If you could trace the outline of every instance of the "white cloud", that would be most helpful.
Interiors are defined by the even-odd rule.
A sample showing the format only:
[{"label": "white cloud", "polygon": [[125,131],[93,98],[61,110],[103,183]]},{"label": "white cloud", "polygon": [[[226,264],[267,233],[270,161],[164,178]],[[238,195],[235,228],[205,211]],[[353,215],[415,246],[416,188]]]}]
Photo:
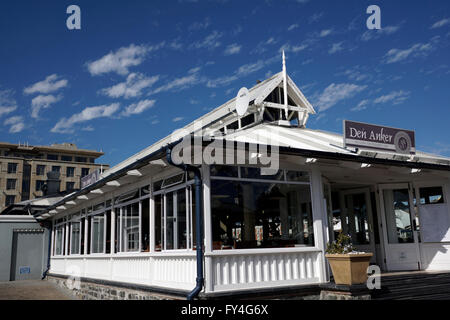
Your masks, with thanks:
[{"label": "white cloud", "polygon": [[333,30],[332,32],[332,29],[325,29],[327,30],[322,30],[319,35],[321,37],[325,37],[331,34],[332,34]]},{"label": "white cloud", "polygon": [[383,103],[392,102],[393,105],[397,105],[402,103],[410,97],[410,92],[406,92],[406,91],[401,90],[399,91],[394,91],[386,95],[381,96],[373,101],[375,102],[373,103],[378,104]]},{"label": "white cloud", "polygon": [[16,110],[17,108],[17,104],[15,99],[13,98],[14,92],[13,90],[0,90],[0,117],[1,117],[10,113]]},{"label": "white cloud", "polygon": [[25,94],[30,94],[39,93],[46,94],[57,91],[58,90],[67,86],[68,84],[68,80],[64,79],[59,79],[59,77],[57,74],[53,74],[46,77],[44,81],[40,81],[30,86],[25,88],[24,91]]},{"label": "white cloud", "polygon": [[154,106],[156,100],[148,100],[146,99],[130,105],[126,107],[124,111],[121,114],[124,116],[129,116],[137,114],[140,114],[146,110]]},{"label": "white cloud", "polygon": [[10,126],[9,133],[18,133],[22,131],[24,129],[25,125],[22,116],[15,116],[9,118],[4,121],[4,125],[6,126]]},{"label": "white cloud", "polygon": [[363,100],[355,107],[350,110],[352,111],[361,111],[366,109],[368,105],[369,101],[370,100],[364,99],[366,100]]},{"label": "white cloud", "polygon": [[384,58],[386,63],[389,64],[399,62],[405,60],[411,56],[417,57],[418,56],[427,56],[430,52],[434,50],[434,45],[438,42],[440,37],[438,36],[432,38],[430,42],[426,43],[418,43],[413,45],[409,48],[401,50],[402,49],[390,49],[386,54]]},{"label": "white cloud", "polygon": [[448,24],[450,24],[450,18],[447,18],[440,20],[434,23],[430,28],[430,29],[434,29],[442,27]]},{"label": "white cloud", "polygon": [[225,55],[231,55],[239,53],[242,47],[242,46],[235,43],[233,43],[226,48],[224,52]]},{"label": "white cloud", "polygon": [[333,54],[337,52],[342,51],[344,49],[342,45],[344,43],[342,42],[338,42],[340,43],[336,43],[332,44],[332,45],[329,51],[328,52],[329,54]]},{"label": "white cloud", "polygon": [[175,79],[169,82],[164,85],[157,88],[150,93],[152,95],[157,93],[164,92],[172,90],[180,90],[188,88],[201,82],[201,80],[198,74],[196,73],[192,73],[194,74],[189,73],[188,75],[181,77]]},{"label": "white cloud", "polygon": [[206,85],[210,88],[214,88],[227,85],[236,80],[242,78],[260,70],[271,63],[281,58],[277,55],[277,56],[270,58],[266,60],[259,60],[256,62],[243,65],[236,70],[232,75],[228,75],[208,80]]},{"label": "white cloud", "polygon": [[291,31],[299,27],[300,26],[296,23],[297,24],[293,24],[289,26],[287,30],[290,31]]},{"label": "white cloud", "polygon": [[383,35],[388,35],[392,34],[396,32],[400,29],[400,25],[396,25],[398,26],[387,26],[380,29],[367,30],[361,37],[361,40],[366,41],[379,38]]},{"label": "white cloud", "polygon": [[344,83],[338,84],[332,83],[318,96],[316,104],[320,112],[326,110],[330,108],[339,102],[343,100],[351,97],[367,88],[366,84],[363,86],[359,85]]},{"label": "white cloud", "polygon": [[211,22],[210,18],[208,17],[206,17],[203,21],[197,22],[192,23],[188,28],[188,30],[192,31],[193,30],[197,31],[198,30],[206,29],[210,26]]},{"label": "white cloud", "polygon": [[145,59],[146,53],[159,49],[164,46],[164,42],[153,46],[137,45],[132,44],[127,47],[122,47],[114,52],[110,52],[101,58],[97,60],[87,63],[88,70],[92,76],[100,75],[106,73],[114,72],[120,75],[127,75],[129,72],[129,68],[140,65]]},{"label": "white cloud", "polygon": [[178,122],[184,119],[183,117],[176,117],[171,120],[174,122]]},{"label": "white cloud", "polygon": [[49,106],[59,101],[64,97],[61,94],[57,96],[51,95],[40,95],[32,99],[31,105],[32,107],[32,111],[31,116],[34,118],[38,118],[40,110],[45,109],[51,107]]},{"label": "white cloud", "polygon": [[73,133],[73,126],[78,123],[89,121],[97,118],[110,117],[119,109],[120,105],[119,103],[112,103],[114,104],[89,107],[86,108],[81,112],[73,115],[69,118],[63,118],[59,120],[51,130],[51,132],[58,133]]},{"label": "white cloud", "polygon": [[159,76],[146,77],[146,76],[140,73],[130,73],[127,77],[126,81],[117,84],[111,87],[100,90],[101,93],[108,96],[112,98],[124,97],[126,99],[140,96],[142,94],[142,90],[146,88],[151,87],[154,83],[158,81]]},{"label": "white cloud", "polygon": [[221,42],[218,40],[222,37],[222,33],[217,32],[219,31],[214,30],[212,33],[207,36],[201,41],[194,42],[191,46],[191,48],[201,49],[203,48],[211,50],[221,45]]}]

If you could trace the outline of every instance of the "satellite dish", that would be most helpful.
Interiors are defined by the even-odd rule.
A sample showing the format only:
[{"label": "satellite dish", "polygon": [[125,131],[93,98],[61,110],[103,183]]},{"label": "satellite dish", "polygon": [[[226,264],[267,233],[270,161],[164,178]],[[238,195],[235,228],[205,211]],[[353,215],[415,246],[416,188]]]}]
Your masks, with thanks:
[{"label": "satellite dish", "polygon": [[244,87],[239,90],[239,91],[236,98],[236,110],[239,116],[241,116],[245,114],[248,108],[249,102],[249,92],[247,88]]}]

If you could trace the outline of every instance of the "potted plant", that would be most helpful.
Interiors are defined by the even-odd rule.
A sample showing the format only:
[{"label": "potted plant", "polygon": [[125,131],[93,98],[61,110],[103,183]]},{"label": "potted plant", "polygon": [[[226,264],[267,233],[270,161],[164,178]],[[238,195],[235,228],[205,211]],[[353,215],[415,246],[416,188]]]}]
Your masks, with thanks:
[{"label": "potted plant", "polygon": [[348,285],[361,284],[366,282],[368,277],[367,274],[367,269],[369,265],[372,253],[359,252],[354,249],[351,242],[351,238],[349,235],[345,235],[341,232],[336,240],[328,244],[326,252],[326,257],[330,264],[334,278],[335,284]]}]

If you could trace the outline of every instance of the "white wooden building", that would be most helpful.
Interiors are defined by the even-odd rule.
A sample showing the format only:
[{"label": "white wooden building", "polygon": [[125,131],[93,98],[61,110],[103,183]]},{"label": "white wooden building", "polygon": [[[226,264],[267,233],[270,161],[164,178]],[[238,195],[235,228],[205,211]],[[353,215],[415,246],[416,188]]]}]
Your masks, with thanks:
[{"label": "white wooden building", "polygon": [[[327,242],[333,240],[339,230],[349,233],[358,249],[374,253],[373,261],[384,271],[407,270],[450,270],[450,208],[450,159],[417,151],[414,155],[374,151],[344,147],[343,135],[307,128],[308,117],[315,114],[314,109],[289,76],[281,72],[249,89],[249,106],[244,115],[239,117],[236,112],[236,98],[229,101],[173,134],[157,142],[102,174],[98,181],[65,197],[35,218],[42,220],[51,220],[53,227],[51,250],[50,274],[54,276],[80,275],[84,280],[95,279],[108,283],[128,283],[169,290],[191,291],[196,285],[197,260],[201,259],[204,279],[201,294],[277,288],[327,283],[330,275],[324,254]],[[167,159],[167,150],[176,148],[178,140],[190,134],[203,138],[201,143],[193,144],[190,150],[215,157],[219,148],[227,143],[237,152],[227,164],[212,164],[203,159],[193,164],[201,171],[201,200],[196,202],[193,174],[171,164]],[[276,147],[278,151],[277,164],[279,170],[268,171],[257,159],[261,156],[260,146]],[[195,209],[198,205],[201,209],[203,229],[203,254],[197,258]],[[212,141],[216,154],[208,153]],[[243,151],[240,159],[237,150]]]}]

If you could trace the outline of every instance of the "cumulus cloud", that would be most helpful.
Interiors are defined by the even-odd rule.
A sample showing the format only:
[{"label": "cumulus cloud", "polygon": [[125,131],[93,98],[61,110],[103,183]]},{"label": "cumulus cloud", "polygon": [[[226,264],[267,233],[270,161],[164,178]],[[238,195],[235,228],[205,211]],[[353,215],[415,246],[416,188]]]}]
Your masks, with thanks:
[{"label": "cumulus cloud", "polygon": [[332,45],[328,52],[329,54],[333,54],[341,51],[344,49],[342,45],[343,45],[343,42],[338,42],[340,43],[336,43],[332,44]]},{"label": "cumulus cloud", "polygon": [[270,58],[266,60],[259,60],[255,63],[251,63],[240,66],[233,74],[229,75],[222,76],[214,79],[209,79],[206,85],[210,88],[214,88],[227,85],[236,80],[258,71],[276,60],[280,60],[279,56],[275,56],[277,57]]},{"label": "cumulus cloud", "polygon": [[426,43],[417,43],[406,49],[390,49],[386,54],[384,58],[385,63],[389,64],[403,61],[410,57],[427,56],[430,52],[434,50],[436,44],[439,40],[440,36],[437,36],[432,38],[430,42]]},{"label": "cumulus cloud", "polygon": [[300,26],[296,23],[291,25],[290,25],[287,30],[290,31],[291,31],[299,27]]},{"label": "cumulus cloud", "polygon": [[64,79],[60,79],[60,78],[57,74],[53,74],[48,76],[43,80],[38,82],[30,86],[25,88],[24,91],[25,94],[32,94],[37,93],[46,94],[57,91],[58,90],[62,88],[67,87],[68,83],[68,80]]},{"label": "cumulus cloud", "polygon": [[430,29],[434,29],[442,27],[446,25],[450,24],[450,18],[445,18],[443,19],[438,21],[433,24],[430,28]]},{"label": "cumulus cloud", "polygon": [[164,42],[154,46],[138,45],[132,44],[127,47],[122,47],[112,53],[112,51],[99,59],[86,64],[89,72],[93,76],[99,75],[112,72],[122,75],[127,75],[129,72],[129,68],[140,65],[145,59],[146,53],[159,49],[164,46]]},{"label": "cumulus cloud", "polygon": [[146,99],[146,100],[139,101],[138,103],[134,103],[126,107],[125,109],[121,114],[126,117],[137,114],[140,114],[146,110],[154,106],[156,100],[150,100]]},{"label": "cumulus cloud", "polygon": [[1,117],[10,113],[16,110],[17,108],[17,104],[15,99],[13,98],[14,92],[13,90],[0,90],[0,117]]},{"label": "cumulus cloud", "polygon": [[142,94],[142,90],[151,87],[154,83],[158,81],[159,76],[146,77],[146,76],[140,73],[130,73],[127,77],[126,81],[117,84],[111,87],[100,90],[99,92],[112,98],[124,97],[125,99],[137,97]]},{"label": "cumulus cloud", "polygon": [[369,103],[369,100],[365,99],[363,100],[355,107],[350,110],[352,111],[361,111],[366,109]]},{"label": "cumulus cloud", "polygon": [[85,108],[84,110],[79,113],[73,115],[69,118],[63,118],[59,120],[51,130],[51,132],[58,133],[73,133],[73,126],[78,123],[82,123],[88,121],[98,118],[111,117],[119,109],[120,105],[119,103],[115,103],[108,105],[103,105]]},{"label": "cumulus cloud", "polygon": [[22,116],[14,116],[5,120],[4,123],[5,126],[10,126],[9,133],[18,133],[22,131],[24,129],[25,125]]},{"label": "cumulus cloud", "polygon": [[318,96],[316,104],[320,112],[326,110],[330,108],[339,102],[345,99],[353,97],[356,94],[362,91],[368,87],[365,85],[359,85],[344,83],[338,84],[332,83]]},{"label": "cumulus cloud", "polygon": [[211,50],[221,45],[221,42],[218,40],[222,37],[222,33],[217,32],[219,31],[214,30],[214,31],[204,38],[203,40],[194,42],[191,46],[191,48],[202,49],[206,49]]},{"label": "cumulus cloud", "polygon": [[392,34],[396,32],[400,29],[400,25],[396,25],[398,26],[388,26],[384,27],[381,29],[377,29],[369,30],[365,31],[361,37],[361,40],[366,41],[379,38],[383,35],[388,35]]},{"label": "cumulus cloud", "polygon": [[33,98],[31,103],[32,107],[32,111],[31,116],[34,118],[38,118],[40,110],[48,108],[53,104],[61,100],[64,97],[61,95],[56,96],[52,95],[40,95],[34,98]]},{"label": "cumulus cloud", "polygon": [[410,93],[411,92],[400,90],[398,91],[393,91],[390,93],[386,95],[381,96],[374,100],[374,103],[377,104],[383,103],[392,102],[393,105],[397,105],[402,103],[408,99],[409,99]]},{"label": "cumulus cloud", "polygon": [[231,55],[239,53],[242,47],[242,46],[235,43],[232,44],[228,46],[227,47],[224,52],[225,55]]},{"label": "cumulus cloud", "polygon": [[162,92],[173,91],[177,91],[189,88],[202,82],[206,81],[204,78],[200,77],[199,73],[198,73],[201,69],[201,67],[194,67],[196,68],[191,68],[185,76],[179,77],[174,79],[159,87],[155,89],[148,94],[153,95]]},{"label": "cumulus cloud", "polygon": [[332,34],[333,30],[331,29],[325,29],[327,30],[322,30],[319,35],[321,37],[325,37],[331,34]]}]

